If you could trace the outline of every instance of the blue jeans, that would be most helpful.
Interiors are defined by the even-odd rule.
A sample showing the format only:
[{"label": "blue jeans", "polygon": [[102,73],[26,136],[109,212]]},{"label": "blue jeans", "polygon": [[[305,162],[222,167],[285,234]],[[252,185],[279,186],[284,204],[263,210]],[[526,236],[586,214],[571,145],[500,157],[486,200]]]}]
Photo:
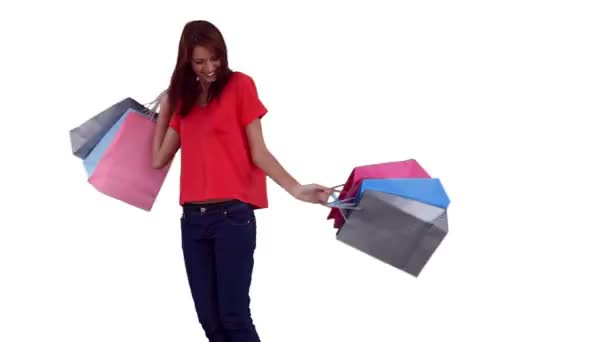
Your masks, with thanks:
[{"label": "blue jeans", "polygon": [[259,342],[260,340],[251,317],[249,293],[254,263],[254,251],[256,247],[256,220],[253,208],[248,204],[235,200],[226,202],[209,204],[184,204],[181,221],[182,245],[187,276],[199,322],[210,342]]}]

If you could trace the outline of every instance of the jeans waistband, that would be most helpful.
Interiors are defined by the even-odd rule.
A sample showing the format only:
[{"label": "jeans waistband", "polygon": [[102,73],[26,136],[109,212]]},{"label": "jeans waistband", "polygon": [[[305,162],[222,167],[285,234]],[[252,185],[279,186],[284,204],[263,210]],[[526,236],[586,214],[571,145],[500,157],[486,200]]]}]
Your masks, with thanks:
[{"label": "jeans waistband", "polygon": [[222,212],[240,207],[250,207],[249,204],[236,199],[227,201],[211,203],[204,203],[200,204],[196,203],[186,203],[182,206],[184,213],[207,213]]}]

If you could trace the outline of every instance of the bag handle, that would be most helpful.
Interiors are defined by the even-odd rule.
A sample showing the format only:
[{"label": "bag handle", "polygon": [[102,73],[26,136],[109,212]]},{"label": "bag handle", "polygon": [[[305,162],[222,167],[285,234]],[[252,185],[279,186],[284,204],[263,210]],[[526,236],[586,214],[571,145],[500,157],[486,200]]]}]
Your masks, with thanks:
[{"label": "bag handle", "polygon": [[[337,205],[333,207],[339,208],[337,207],[341,205],[339,204],[343,204],[346,206],[354,208],[357,205],[354,203],[346,203],[355,199],[355,197],[348,197],[344,199],[340,200],[335,194],[333,191],[331,195],[334,200],[335,201],[328,204],[336,203],[335,204]],[[330,188],[336,190],[341,187],[344,187],[345,184],[341,184],[332,187]],[[340,191],[335,191],[338,192]]]},{"label": "bag handle", "polygon": [[145,109],[144,109],[142,114],[148,118],[154,121],[156,121],[156,120],[158,116],[158,111],[162,97],[166,94],[167,90],[162,90],[164,91],[160,92],[154,100],[144,104],[143,105]]},{"label": "bag handle", "polygon": [[[341,200],[332,192],[331,196],[334,200],[333,202],[323,203],[324,206],[334,209],[337,209],[345,222],[347,220],[345,210],[362,210],[358,207],[356,203],[348,203],[356,198],[352,197]],[[336,189],[344,186],[346,184],[340,184],[330,188],[332,189]]]}]

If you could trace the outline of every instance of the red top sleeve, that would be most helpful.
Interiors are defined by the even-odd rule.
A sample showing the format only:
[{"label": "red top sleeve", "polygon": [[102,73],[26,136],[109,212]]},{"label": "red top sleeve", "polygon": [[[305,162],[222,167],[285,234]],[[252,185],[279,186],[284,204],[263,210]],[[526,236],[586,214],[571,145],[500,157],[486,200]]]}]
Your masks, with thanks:
[{"label": "red top sleeve", "polygon": [[239,111],[239,119],[242,126],[245,127],[255,119],[263,117],[267,112],[266,108],[259,98],[254,80],[250,77],[243,74],[241,79],[239,81],[238,93]]},{"label": "red top sleeve", "polygon": [[169,127],[173,128],[178,134],[180,133],[181,121],[181,116],[178,114],[180,110],[181,106],[181,101],[178,101],[176,108],[173,112],[169,123]]},{"label": "red top sleeve", "polygon": [[179,135],[180,131],[180,127],[181,117],[177,112],[173,114],[171,119],[169,123],[169,127],[173,128]]}]

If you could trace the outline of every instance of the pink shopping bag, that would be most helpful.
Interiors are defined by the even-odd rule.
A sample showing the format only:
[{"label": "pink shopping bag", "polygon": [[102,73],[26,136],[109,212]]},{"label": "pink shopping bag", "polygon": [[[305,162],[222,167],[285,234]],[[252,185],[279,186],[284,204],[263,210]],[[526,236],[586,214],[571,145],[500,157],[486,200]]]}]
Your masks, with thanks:
[{"label": "pink shopping bag", "polygon": [[161,169],[153,169],[152,164],[152,147],[155,122],[150,118],[134,110],[129,110],[122,124],[101,158],[94,172],[88,180],[93,187],[104,194],[144,210],[150,211],[156,199],[168,172],[171,164]]},{"label": "pink shopping bag", "polygon": [[[355,197],[361,184],[364,179],[404,178],[431,178],[430,174],[414,159],[407,159],[409,160],[382,163],[359,166],[354,168],[349,176],[340,193],[337,199],[342,200]],[[337,208],[331,208],[329,215],[327,219],[334,219],[334,228],[341,228],[344,223],[344,219]]]}]

